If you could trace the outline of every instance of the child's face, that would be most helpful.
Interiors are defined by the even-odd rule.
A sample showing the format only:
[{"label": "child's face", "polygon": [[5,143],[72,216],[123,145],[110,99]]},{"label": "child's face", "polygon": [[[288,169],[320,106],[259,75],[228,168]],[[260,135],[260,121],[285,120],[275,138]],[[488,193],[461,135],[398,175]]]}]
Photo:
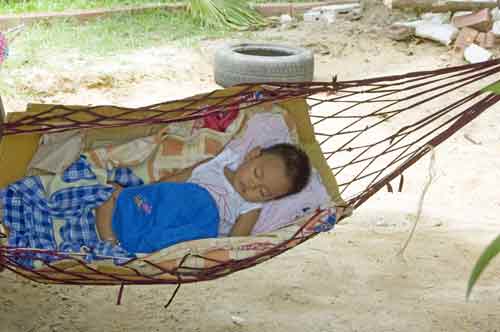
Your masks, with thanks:
[{"label": "child's face", "polygon": [[233,180],[233,185],[235,189],[246,201],[253,202],[263,202],[275,199],[289,193],[291,189],[291,184],[286,172],[285,164],[281,158],[272,154],[262,154],[259,148],[255,148],[246,155],[243,163],[239,166],[235,172]]}]

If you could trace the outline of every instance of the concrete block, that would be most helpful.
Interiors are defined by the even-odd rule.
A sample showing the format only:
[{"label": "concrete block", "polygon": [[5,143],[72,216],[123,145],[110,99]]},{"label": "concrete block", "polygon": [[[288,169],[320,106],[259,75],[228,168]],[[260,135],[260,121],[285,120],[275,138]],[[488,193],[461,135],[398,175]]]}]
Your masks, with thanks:
[{"label": "concrete block", "polygon": [[424,22],[416,25],[415,30],[415,35],[419,37],[433,40],[445,45],[449,45],[456,37],[458,33],[458,29],[450,24],[443,24],[428,22],[424,21]]},{"label": "concrete block", "polygon": [[304,23],[305,22],[311,23],[314,22],[319,22],[321,18],[321,12],[317,11],[308,11],[303,14]]},{"label": "concrete block", "polygon": [[427,21],[435,23],[439,23],[443,24],[450,23],[450,18],[451,14],[449,13],[436,13],[428,12],[430,13],[425,13],[421,15],[421,19]]},{"label": "concrete block", "polygon": [[361,5],[358,3],[355,3],[351,4],[342,4],[323,6],[315,8],[315,10],[318,10],[323,13],[334,13],[335,15],[340,14],[347,14],[352,12],[360,14],[362,9]]},{"label": "concrete block", "polygon": [[491,31],[496,37],[500,37],[500,21],[495,21],[497,22],[494,22],[493,26],[491,30]]},{"label": "concrete block", "polygon": [[464,53],[464,59],[470,63],[476,63],[486,61],[492,58],[492,53],[485,49],[475,44],[472,44],[465,48]]},{"label": "concrete block", "polygon": [[419,24],[420,24],[426,21],[423,20],[414,20],[410,21],[402,22],[396,22],[392,24],[395,26],[402,26],[414,28]]},{"label": "concrete block", "polygon": [[330,5],[311,8],[311,10],[305,12],[303,16],[305,22],[318,22],[320,21],[329,24],[333,23],[338,15],[350,15],[352,19],[358,18],[361,14],[362,10],[362,6],[358,3],[353,3],[349,4],[344,4]]},{"label": "concrete block", "polygon": [[500,21],[500,10],[497,6],[496,8],[494,8],[490,11],[491,15],[493,21]]}]

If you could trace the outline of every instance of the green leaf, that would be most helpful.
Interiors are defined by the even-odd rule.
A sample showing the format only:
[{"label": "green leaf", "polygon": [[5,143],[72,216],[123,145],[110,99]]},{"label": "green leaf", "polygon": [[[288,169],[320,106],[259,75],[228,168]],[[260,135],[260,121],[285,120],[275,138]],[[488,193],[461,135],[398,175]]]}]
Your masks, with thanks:
[{"label": "green leaf", "polygon": [[498,235],[494,241],[488,245],[476,263],[472,272],[469,279],[468,284],[466,296],[467,300],[469,298],[472,288],[483,271],[490,262],[500,251],[500,235]]},{"label": "green leaf", "polygon": [[244,30],[256,27],[261,27],[267,25],[267,21],[261,15],[248,5],[246,1],[238,0],[189,0],[189,11],[192,16],[204,26],[220,28],[227,28],[237,30]]},{"label": "green leaf", "polygon": [[487,86],[480,91],[484,92],[492,92],[498,95],[500,95],[500,81],[498,81],[494,83]]}]

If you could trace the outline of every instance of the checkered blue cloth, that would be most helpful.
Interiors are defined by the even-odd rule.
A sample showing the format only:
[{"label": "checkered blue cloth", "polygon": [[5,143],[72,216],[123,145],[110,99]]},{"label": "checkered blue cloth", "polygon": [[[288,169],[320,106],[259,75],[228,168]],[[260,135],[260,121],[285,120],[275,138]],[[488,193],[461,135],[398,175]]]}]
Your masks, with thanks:
[{"label": "checkered blue cloth", "polygon": [[111,181],[115,182],[124,187],[143,185],[144,183],[142,179],[136,176],[130,168],[124,168],[126,167],[122,168],[115,168],[110,171],[108,171],[108,178],[112,180]]},{"label": "checkered blue cloth", "polygon": [[92,172],[91,168],[85,157],[81,156],[81,157],[68,167],[65,171],[62,176],[63,181],[68,182],[75,182],[83,179],[90,180],[95,180],[97,179],[96,175]]},{"label": "checkered blue cloth", "polygon": [[[21,179],[0,191],[0,199],[2,199],[4,212],[4,223],[10,230],[8,245],[19,248],[31,248],[51,250],[67,253],[85,253],[88,261],[95,259],[113,257],[119,262],[123,262],[134,256],[119,246],[113,246],[111,243],[99,240],[96,230],[94,209],[108,200],[113,191],[112,187],[99,184],[69,187],[55,192],[48,197],[40,177],[32,176]],[[83,179],[92,180],[97,178],[86,159],[82,156],[62,173],[63,182],[75,182]],[[143,181],[139,178],[128,168],[117,168],[109,171],[110,179],[124,186],[133,186],[143,184]],[[64,221],[59,230],[59,234],[62,241],[56,242],[54,222],[55,219]],[[54,259],[51,255],[43,254],[36,254],[33,258],[48,262]],[[21,258],[18,263],[32,267],[33,259]]]}]

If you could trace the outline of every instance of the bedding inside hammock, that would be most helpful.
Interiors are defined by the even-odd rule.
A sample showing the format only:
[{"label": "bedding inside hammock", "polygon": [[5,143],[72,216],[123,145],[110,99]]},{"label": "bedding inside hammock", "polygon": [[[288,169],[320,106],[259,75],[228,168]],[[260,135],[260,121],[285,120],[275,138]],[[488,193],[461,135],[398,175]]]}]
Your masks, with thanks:
[{"label": "bedding inside hammock", "polygon": [[[32,248],[84,254],[85,258],[89,261],[97,257],[111,257],[128,259],[134,256],[119,246],[114,246],[108,242],[99,240],[95,226],[95,208],[109,199],[113,190],[111,186],[102,184],[97,181],[97,177],[85,157],[83,155],[60,175],[50,176],[31,176],[20,180],[0,191],[3,207],[3,223],[9,230],[8,245],[17,248]],[[137,177],[127,168],[118,168],[109,173],[110,179],[124,186],[133,186],[142,184],[142,180]],[[62,189],[56,190],[50,195],[48,188],[55,186],[57,182],[63,183]],[[50,255],[36,254],[36,259],[51,261]],[[22,264],[30,266],[32,262],[26,259]]]},{"label": "bedding inside hammock", "polygon": [[[11,230],[9,246],[46,249],[68,252],[83,253],[88,261],[97,258],[115,257],[117,262],[122,262],[134,256],[121,247],[99,240],[95,231],[95,221],[93,210],[110,196],[112,190],[103,179],[111,180],[125,186],[138,185],[151,180],[140,163],[131,163],[132,167],[107,167],[105,174],[89,158],[96,155],[87,154],[76,161],[60,175],[46,177],[42,176],[35,176],[24,178],[2,191],[5,210],[5,223]],[[325,203],[330,201],[327,191],[321,183],[319,175],[315,172],[311,182],[302,193],[281,200],[270,202],[264,206],[261,217],[254,228],[253,234],[272,231],[285,225]],[[244,132],[228,143],[228,147],[239,151],[243,154],[255,146],[267,146],[280,142],[297,143],[295,133],[290,131],[279,110],[272,113],[257,113],[248,120]],[[114,154],[113,159],[106,155],[108,166],[117,162]],[[102,153],[108,153],[110,149],[99,150],[101,161],[105,159]],[[48,256],[37,256],[42,259],[51,260]],[[132,151],[137,151],[137,145],[133,145]],[[124,150],[116,149],[123,154]],[[32,263],[27,260],[24,264]],[[139,177],[137,172],[144,176]]]}]

